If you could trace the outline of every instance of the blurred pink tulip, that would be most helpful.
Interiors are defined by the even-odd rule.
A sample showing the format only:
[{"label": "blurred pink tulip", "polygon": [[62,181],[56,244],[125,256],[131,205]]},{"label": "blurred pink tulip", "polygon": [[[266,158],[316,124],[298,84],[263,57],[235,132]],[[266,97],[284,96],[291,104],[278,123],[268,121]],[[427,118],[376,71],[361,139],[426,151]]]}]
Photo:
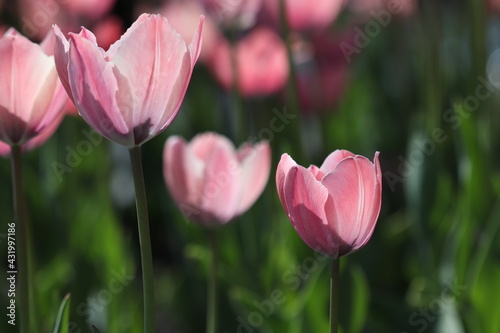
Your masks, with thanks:
[{"label": "blurred pink tulip", "polygon": [[40,39],[50,31],[53,24],[57,24],[61,30],[65,32],[72,31],[77,31],[81,25],[92,26],[99,20],[103,18],[112,8],[116,0],[67,0],[63,1],[59,0],[19,0],[18,8],[19,8],[21,30],[23,34],[31,38]]},{"label": "blurred pink tulip", "polygon": [[328,156],[320,168],[312,165],[307,169],[299,165],[287,154],[283,154],[277,168],[276,181],[279,197],[283,207],[296,231],[305,243],[316,251],[334,258],[344,256],[359,249],[367,243],[373,232],[381,207],[382,176],[379,163],[379,153],[375,153],[374,164],[363,156],[357,155],[345,150],[336,150]]},{"label": "blurred pink tulip", "polygon": [[211,64],[212,70],[215,76],[224,88],[228,90],[232,88],[235,76],[238,78],[238,87],[242,96],[256,96],[272,94],[282,89],[286,83],[289,73],[288,61],[286,47],[284,43],[277,34],[268,28],[258,27],[252,31],[235,45],[235,55],[237,66],[237,76],[233,72],[233,63],[231,53],[231,47],[226,40],[221,40],[219,45],[215,50]]},{"label": "blurred pink tulip", "polygon": [[247,144],[236,150],[231,142],[223,136],[213,133],[204,133],[196,136],[190,143],[186,143],[183,138],[176,136],[170,137],[165,144],[164,153],[164,175],[168,189],[183,213],[188,217],[206,226],[217,226],[225,223],[249,209],[261,194],[269,178],[271,157],[270,148],[268,142],[261,142],[255,145]]},{"label": "blurred pink tulip", "polygon": [[[197,18],[204,14],[204,9],[195,1],[191,0],[170,1],[161,9],[161,15],[165,16],[176,30],[181,34],[186,42],[192,37],[192,31],[196,28]],[[203,39],[203,47],[200,54],[199,61],[206,62],[211,59],[214,50],[218,41],[222,36],[213,20],[209,17],[205,17],[203,24],[202,41]]]},{"label": "blurred pink tulip", "polygon": [[55,56],[57,70],[65,88],[80,114],[93,129],[108,139],[128,147],[138,146],[160,133],[173,121],[181,105],[195,64],[200,52],[203,17],[200,17],[198,28],[195,33],[191,44],[187,45],[166,19],[158,15],[142,14],[121,38],[106,51],[98,47],[94,34],[83,27],[80,34],[70,34],[67,41],[57,26],[54,27],[56,38]]},{"label": "blurred pink tulip", "polygon": [[231,25],[236,26],[242,29],[246,29],[252,26],[255,22],[256,18],[261,6],[262,0],[196,0],[204,7],[208,14],[217,21],[225,25]]},{"label": "blurred pink tulip", "polygon": [[68,97],[58,78],[53,55],[54,43],[54,36],[51,31],[40,45],[32,42],[11,27],[0,40],[0,140],[9,145],[25,145],[52,126],[53,131],[61,119],[60,115]]},{"label": "blurred pink tulip", "polygon": [[[291,29],[300,31],[314,29],[323,29],[330,25],[337,17],[344,6],[345,0],[317,0],[313,2],[309,0],[284,0],[287,22]],[[280,0],[266,0],[266,6],[271,15],[276,22],[280,21]]]}]

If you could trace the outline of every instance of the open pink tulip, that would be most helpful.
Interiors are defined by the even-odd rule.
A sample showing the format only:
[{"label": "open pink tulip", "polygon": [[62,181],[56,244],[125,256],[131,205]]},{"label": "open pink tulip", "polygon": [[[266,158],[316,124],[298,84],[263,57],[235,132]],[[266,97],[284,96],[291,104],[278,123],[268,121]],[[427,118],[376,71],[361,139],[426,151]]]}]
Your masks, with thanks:
[{"label": "open pink tulip", "polygon": [[69,34],[69,41],[65,38],[57,26],[53,26],[56,36],[55,56],[57,69],[62,82],[80,114],[91,127],[106,138],[128,147],[138,146],[160,133],[173,121],[183,100],[195,64],[200,52],[203,17],[200,17],[199,26],[195,33],[191,45],[187,45],[166,19],[158,15],[142,14],[118,41],[111,45],[109,50],[105,51],[97,45],[95,36],[84,27],[79,34]]},{"label": "open pink tulip", "polygon": [[51,31],[40,45],[33,43],[11,27],[0,40],[0,140],[9,145],[34,145],[30,141],[50,128],[52,134],[62,119],[61,114],[68,97],[58,78],[53,55],[54,36]]},{"label": "open pink tulip", "polygon": [[277,168],[276,181],[278,192],[282,205],[295,229],[304,242],[316,251],[334,258],[344,256],[359,249],[367,243],[373,232],[381,207],[381,200],[382,176],[379,163],[378,151],[375,155],[373,163],[363,156],[357,155],[345,150],[336,150],[328,156],[320,168],[312,165],[307,169],[299,165],[287,154],[283,154]]},{"label": "open pink tulip", "polygon": [[204,133],[196,136],[190,143],[186,143],[183,138],[176,136],[170,137],[165,144],[164,153],[164,175],[166,183],[173,198],[186,216],[206,226],[215,226],[227,223],[232,219],[248,210],[261,194],[268,180],[270,169],[270,145],[264,141],[255,145],[247,144],[236,150],[231,142],[223,136],[213,133]]}]

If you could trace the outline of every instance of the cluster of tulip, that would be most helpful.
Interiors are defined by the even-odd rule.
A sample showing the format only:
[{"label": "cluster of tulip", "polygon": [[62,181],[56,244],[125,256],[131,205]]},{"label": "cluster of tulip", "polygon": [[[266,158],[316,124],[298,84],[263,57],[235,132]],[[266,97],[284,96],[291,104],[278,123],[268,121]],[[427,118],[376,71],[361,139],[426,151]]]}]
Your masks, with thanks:
[{"label": "cluster of tulip", "polygon": [[[99,134],[129,149],[134,178],[144,286],[144,332],[154,332],[154,285],[146,198],[141,161],[141,145],[162,132],[176,117],[184,97],[196,62],[201,52],[202,32],[209,22],[201,16],[191,42],[187,44],[164,16],[142,14],[122,36],[105,51],[98,45],[95,34],[85,28],[66,37],[56,24],[40,44],[34,44],[11,27],[0,40],[0,154],[11,156],[12,162],[16,217],[19,233],[19,260],[21,323],[22,332],[37,332],[36,324],[30,316],[30,303],[29,230],[22,194],[21,156],[23,152],[39,147],[55,132],[64,115],[64,108],[69,98],[88,125]],[[282,205],[297,233],[311,248],[334,259],[338,274],[338,259],[361,248],[371,238],[381,207],[382,176],[377,152],[372,162],[362,156],[343,150],[336,150],[327,157],[321,167],[311,166],[307,169],[295,163],[288,154],[283,154],[276,173],[276,184]],[[183,213],[209,230],[227,223],[249,209],[261,194],[268,180],[271,166],[271,152],[268,142],[248,143],[236,150],[231,141],[215,133],[198,134],[189,144],[179,136],[168,138],[164,150],[164,176],[169,191]],[[211,59],[217,76],[224,86],[231,87],[236,76],[239,80],[237,85],[243,95],[273,92],[285,82],[288,69],[287,65],[278,70],[284,75],[268,75],[265,68],[249,68],[238,63],[251,63],[256,54],[270,51],[266,48],[279,39],[274,32],[260,28],[238,41],[235,47],[237,66],[231,67],[231,52],[227,42],[212,48],[213,54],[205,56]],[[339,2],[325,2],[325,6],[287,7],[288,20],[293,28],[309,27],[312,22],[320,26],[326,26],[340,10]],[[253,20],[260,1],[248,1],[227,10],[222,18],[232,25],[244,25]],[[280,50],[271,49],[273,55],[255,66],[287,64],[280,60],[273,61],[274,57],[287,57],[284,44]],[[215,309],[209,309],[208,332],[215,332]],[[267,1],[273,17],[279,16],[278,2]],[[332,327],[336,327],[337,304],[332,305]],[[314,8],[309,21],[303,21],[303,11]],[[337,298],[338,291],[334,285],[331,298]],[[237,74],[231,73],[231,68],[237,68]]]}]

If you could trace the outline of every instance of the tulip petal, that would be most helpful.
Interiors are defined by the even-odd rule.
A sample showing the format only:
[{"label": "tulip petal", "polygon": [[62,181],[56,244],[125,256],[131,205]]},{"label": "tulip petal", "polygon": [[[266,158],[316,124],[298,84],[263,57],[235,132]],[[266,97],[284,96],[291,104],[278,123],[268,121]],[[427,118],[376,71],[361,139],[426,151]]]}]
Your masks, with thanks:
[{"label": "tulip petal", "polygon": [[281,157],[280,161],[278,164],[276,174],[276,184],[278,192],[279,198],[284,209],[288,215],[288,210],[286,205],[285,196],[285,179],[289,171],[292,167],[298,165],[288,154],[284,153]]},{"label": "tulip petal", "polygon": [[[126,37],[121,39],[121,43],[112,60],[116,66],[116,70],[121,74],[117,76],[118,85],[117,100],[127,99],[131,97],[132,102],[130,106],[131,110],[124,118],[130,128],[136,129],[135,143],[144,142],[149,136],[158,133],[160,128],[165,126],[166,119],[172,118],[177,111],[181,101],[191,73],[191,66],[186,45],[182,37],[178,35],[166,19],[160,16],[152,15],[134,29],[128,29]],[[128,82],[134,83],[130,91],[120,88],[124,86],[128,86]]]},{"label": "tulip petal", "polygon": [[127,124],[124,120],[116,100],[116,93],[118,89],[117,81],[113,71],[113,64],[104,60],[104,51],[94,43],[78,35],[70,34],[70,41],[69,60],[71,64],[69,67],[69,82],[74,98],[74,103],[81,115],[90,126],[104,136],[111,140],[127,146],[133,146],[132,138]]},{"label": "tulip petal", "polygon": [[[291,168],[286,176],[284,190],[286,209],[290,220],[295,229],[305,243],[313,249],[319,252],[332,253],[332,247],[336,247],[333,237],[335,231],[330,229],[325,211],[327,203],[330,200],[328,191],[308,170],[298,165]],[[329,209],[333,205],[329,203]]]},{"label": "tulip petal", "polygon": [[61,82],[69,96],[73,102],[73,95],[69,83],[68,72],[69,50],[69,43],[62,33],[57,25],[53,25],[53,29],[55,37],[54,46],[54,54],[55,62],[58,74]]},{"label": "tulip petal", "polygon": [[183,214],[189,218],[199,218],[199,211],[195,207],[196,198],[193,197],[193,191],[192,180],[196,177],[192,174],[193,168],[193,164],[186,163],[189,152],[188,146],[183,138],[176,136],[172,136],[167,141],[164,148],[163,160],[164,166],[164,177],[169,189],[170,193],[183,212]]},{"label": "tulip petal", "polygon": [[328,190],[335,204],[336,216],[336,220],[330,219],[331,229],[335,229],[345,242],[355,251],[365,244],[373,231],[380,208],[380,187],[375,167],[369,160],[362,156],[356,155],[357,156],[344,158],[337,166],[334,171],[328,174],[323,178],[322,183]]},{"label": "tulip petal", "polygon": [[204,16],[200,16],[198,28],[195,32],[191,42],[188,48],[190,53],[191,62],[191,66],[194,67],[195,64],[200,55],[202,42],[202,37],[201,39],[203,28]]},{"label": "tulip petal", "polygon": [[342,160],[347,157],[354,156],[356,156],[354,154],[346,150],[335,150],[335,151],[329,154],[321,166],[320,169],[323,174],[327,174],[335,169],[335,168],[339,163]]},{"label": "tulip petal", "polygon": [[210,212],[217,221],[224,224],[234,217],[239,199],[238,190],[240,186],[239,178],[235,176],[241,172],[236,158],[233,146],[224,144],[225,138],[219,141],[208,156],[204,172],[201,206],[204,211]]},{"label": "tulip petal", "polygon": [[237,153],[241,166],[241,174],[237,176],[241,180],[240,195],[240,199],[238,207],[236,211],[236,215],[239,215],[249,209],[254,203],[260,195],[265,187],[269,178],[271,154],[270,147],[268,142],[262,142],[254,146],[243,146]]}]

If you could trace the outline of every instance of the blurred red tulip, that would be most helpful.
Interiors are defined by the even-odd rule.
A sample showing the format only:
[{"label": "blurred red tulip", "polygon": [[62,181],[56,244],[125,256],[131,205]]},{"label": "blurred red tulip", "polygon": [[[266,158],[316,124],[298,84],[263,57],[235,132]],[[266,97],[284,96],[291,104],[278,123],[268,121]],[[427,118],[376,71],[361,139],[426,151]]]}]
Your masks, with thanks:
[{"label": "blurred red tulip", "polygon": [[[344,6],[345,0],[317,0],[313,2],[306,0],[284,0],[287,23],[291,29],[300,31],[304,30],[317,29],[321,30],[325,28],[335,20]],[[276,22],[279,22],[280,18],[280,0],[266,0],[266,7]]]},{"label": "blurred red tulip", "polygon": [[93,31],[96,38],[97,44],[105,50],[109,49],[109,48],[115,41],[119,39],[124,32],[123,22],[120,17],[113,15],[105,18],[101,20],[94,26]]},{"label": "blurred red tulip", "polygon": [[225,89],[229,90],[233,87],[234,77],[238,77],[238,89],[243,96],[255,96],[272,94],[282,89],[286,83],[289,74],[289,70],[286,47],[284,43],[278,35],[270,29],[263,27],[257,27],[235,44],[235,55],[237,70],[237,74],[233,73],[233,64],[231,52],[231,47],[226,40],[221,40],[214,53],[211,63],[212,70],[215,76]]},{"label": "blurred red tulip", "polygon": [[322,111],[334,107],[342,95],[348,83],[349,69],[349,65],[339,46],[341,42],[351,38],[349,35],[340,35],[328,33],[321,33],[311,37],[309,41],[301,39],[295,41],[292,48],[293,50],[296,73],[299,102],[302,111],[308,113]]},{"label": "blurred red tulip", "polygon": [[175,136],[169,138],[165,144],[164,153],[164,175],[167,186],[173,198],[186,216],[206,226],[217,226],[225,223],[249,209],[261,194],[269,178],[271,157],[270,146],[266,141],[253,145],[247,143],[236,151],[233,144],[225,137],[214,133],[204,133],[196,136],[190,143],[186,143],[183,138]]},{"label": "blurred red tulip", "polygon": [[58,78],[53,55],[54,45],[54,36],[51,31],[40,45],[32,42],[11,27],[0,40],[0,140],[9,145],[24,145],[48,129],[59,123],[61,119],[60,115],[68,97]]},{"label": "blurred red tulip", "polygon": [[336,150],[328,156],[320,168],[312,165],[307,169],[299,165],[287,154],[283,154],[277,168],[276,181],[279,197],[283,207],[296,231],[305,243],[316,251],[334,258],[344,256],[359,249],[367,243],[373,232],[381,207],[382,176],[379,163],[379,153],[376,152],[373,164],[365,157],[343,150]]},{"label": "blurred red tulip", "polygon": [[80,34],[70,34],[68,42],[56,25],[54,29],[56,36],[56,52],[55,56],[57,69],[62,82],[80,114],[93,129],[108,139],[128,147],[140,145],[164,130],[174,119],[180,107],[190,79],[194,65],[199,55],[201,44],[202,16],[197,30],[190,45],[186,45],[184,41],[165,18],[158,15],[142,14],[120,39],[112,45],[106,52],[98,46],[94,34],[83,27]]},{"label": "blurred red tulip", "polygon": [[[181,1],[172,1],[167,3],[161,10],[161,15],[165,16],[176,30],[181,34],[187,43],[192,37],[192,32],[196,27],[196,23],[198,18],[205,13],[204,9],[195,1],[191,0],[183,0]],[[203,46],[201,50],[199,61],[206,62],[211,58],[214,50],[218,41],[222,37],[216,25],[210,17],[205,17],[202,34]]]},{"label": "blurred red tulip", "polygon": [[108,13],[112,8],[116,1],[117,0],[68,0],[63,2],[65,8],[70,14],[78,17],[82,16],[92,20],[98,19]]}]

